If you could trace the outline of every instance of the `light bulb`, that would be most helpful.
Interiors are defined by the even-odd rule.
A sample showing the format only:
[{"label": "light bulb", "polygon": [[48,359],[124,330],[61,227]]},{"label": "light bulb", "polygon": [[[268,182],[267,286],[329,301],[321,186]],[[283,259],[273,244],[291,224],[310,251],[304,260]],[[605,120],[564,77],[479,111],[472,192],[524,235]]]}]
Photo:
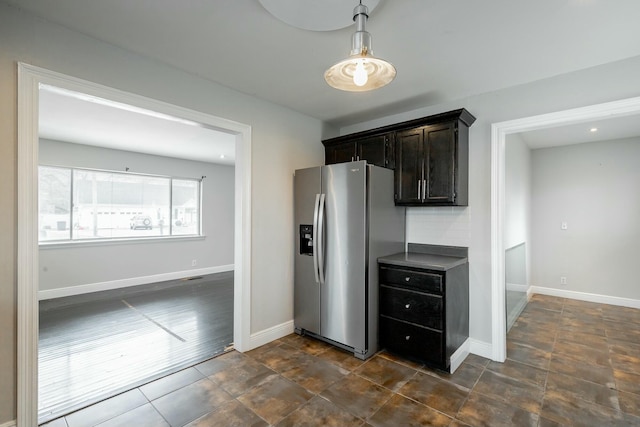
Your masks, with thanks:
[{"label": "light bulb", "polygon": [[364,67],[364,61],[362,60],[358,60],[356,64],[356,68],[353,77],[354,84],[357,86],[363,86],[367,83],[368,79],[368,75],[367,72]]}]

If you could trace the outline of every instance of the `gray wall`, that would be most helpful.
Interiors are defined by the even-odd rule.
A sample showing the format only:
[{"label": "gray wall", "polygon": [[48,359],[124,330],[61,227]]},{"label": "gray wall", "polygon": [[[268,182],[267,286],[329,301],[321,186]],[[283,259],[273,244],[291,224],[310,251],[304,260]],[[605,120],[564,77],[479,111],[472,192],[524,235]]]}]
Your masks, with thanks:
[{"label": "gray wall", "polygon": [[0,424],[16,418],[16,349],[17,175],[17,60],[118,89],[249,125],[252,139],[251,194],[252,231],[251,296],[251,332],[255,333],[292,320],[293,277],[293,173],[295,169],[322,164],[324,157],[321,139],[337,134],[318,120],[225,87],[44,21],[0,2],[0,113],[0,228],[0,382]]},{"label": "gray wall", "polygon": [[[532,284],[538,286],[627,298],[640,299],[640,289],[638,282],[640,271],[640,138],[583,144],[533,150],[533,255]],[[567,276],[567,285],[560,285],[560,276]],[[568,226],[567,230],[560,230],[563,220]]]},{"label": "gray wall", "polygon": [[[185,278],[190,270],[232,265],[234,261],[234,167],[96,147],[41,139],[39,146],[39,160],[41,164],[121,171],[128,167],[131,172],[195,178],[207,176],[203,182],[202,231],[206,238],[197,240],[158,240],[75,246],[71,245],[48,247],[43,245],[40,249],[40,291],[106,282],[131,278],[141,278],[165,273],[184,272]],[[197,259],[197,266],[193,268],[190,262]]]},{"label": "gray wall", "polygon": [[465,208],[413,208],[407,210],[407,240],[411,242],[460,245],[469,247],[470,278],[470,299],[473,303],[470,308],[470,337],[473,343],[492,343],[491,318],[492,307],[491,296],[491,124],[504,121],[612,101],[640,95],[637,77],[640,73],[640,56],[630,59],[570,73],[495,92],[483,94],[390,116],[341,128],[340,133],[345,134],[465,107],[478,119],[470,129],[469,178],[469,206]]}]

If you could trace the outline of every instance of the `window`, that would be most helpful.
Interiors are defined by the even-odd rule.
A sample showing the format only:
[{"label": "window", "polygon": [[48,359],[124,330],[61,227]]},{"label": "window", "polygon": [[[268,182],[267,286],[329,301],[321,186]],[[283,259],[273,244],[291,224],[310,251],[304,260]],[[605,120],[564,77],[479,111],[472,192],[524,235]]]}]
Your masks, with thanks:
[{"label": "window", "polygon": [[85,169],[39,166],[39,241],[57,241],[99,239],[200,235],[201,180]]}]

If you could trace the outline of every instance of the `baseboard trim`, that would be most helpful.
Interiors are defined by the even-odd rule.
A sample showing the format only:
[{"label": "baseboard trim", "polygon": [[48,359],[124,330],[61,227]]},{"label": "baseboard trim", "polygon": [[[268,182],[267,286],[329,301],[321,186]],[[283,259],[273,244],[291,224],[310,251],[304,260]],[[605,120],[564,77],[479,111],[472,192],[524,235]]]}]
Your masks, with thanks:
[{"label": "baseboard trim", "polygon": [[294,332],[294,324],[293,320],[291,320],[278,325],[277,325],[255,333],[251,334],[249,340],[246,351],[254,349],[270,342],[288,335]]},{"label": "baseboard trim", "polygon": [[13,421],[9,421],[2,424],[0,424],[0,427],[16,427],[16,420],[11,420]]},{"label": "baseboard trim", "polygon": [[532,286],[530,291],[534,294],[540,294],[584,301],[620,306],[640,309],[640,300],[628,298],[611,296],[581,292],[561,289],[536,286]]},{"label": "baseboard trim", "polygon": [[[492,355],[493,349],[490,343],[468,338],[452,355],[450,359],[451,372],[455,371],[470,353],[475,354],[492,360]],[[294,322],[291,320],[264,330],[251,334],[246,351],[251,350],[288,335],[294,332]]]},{"label": "baseboard trim", "polygon": [[494,360],[493,357],[493,348],[492,344],[482,341],[470,338],[469,339],[469,353],[484,357],[488,359]]},{"label": "baseboard trim", "polygon": [[470,341],[469,339],[466,339],[460,347],[451,355],[450,360],[450,373],[454,373],[466,358],[469,355]]},{"label": "baseboard trim", "polygon": [[174,280],[203,275],[230,271],[234,271],[234,264],[227,265],[167,273],[103,282],[38,291],[38,300],[45,300],[89,293],[142,285],[170,280]]}]

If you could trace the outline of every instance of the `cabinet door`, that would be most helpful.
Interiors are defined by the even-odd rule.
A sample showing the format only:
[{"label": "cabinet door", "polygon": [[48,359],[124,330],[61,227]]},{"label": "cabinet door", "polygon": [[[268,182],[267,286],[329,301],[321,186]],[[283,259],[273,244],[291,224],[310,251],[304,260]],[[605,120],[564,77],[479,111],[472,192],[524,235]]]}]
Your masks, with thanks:
[{"label": "cabinet door", "polygon": [[325,164],[333,164],[346,162],[350,162],[356,160],[356,142],[354,141],[331,146],[325,147]]},{"label": "cabinet door", "polygon": [[454,122],[424,128],[423,143],[424,167],[424,176],[426,188],[423,191],[425,204],[434,203],[438,204],[455,203],[455,196],[456,182],[455,182],[457,158],[455,132],[456,127]]},{"label": "cabinet door", "polygon": [[422,171],[422,147],[423,137],[422,128],[420,128],[396,133],[396,143],[395,173],[395,200],[396,204],[418,204],[422,203],[422,182],[423,178]]},{"label": "cabinet door", "polygon": [[365,160],[370,164],[393,169],[393,163],[392,159],[393,155],[392,144],[392,134],[383,134],[357,140],[357,156],[358,160]]}]

